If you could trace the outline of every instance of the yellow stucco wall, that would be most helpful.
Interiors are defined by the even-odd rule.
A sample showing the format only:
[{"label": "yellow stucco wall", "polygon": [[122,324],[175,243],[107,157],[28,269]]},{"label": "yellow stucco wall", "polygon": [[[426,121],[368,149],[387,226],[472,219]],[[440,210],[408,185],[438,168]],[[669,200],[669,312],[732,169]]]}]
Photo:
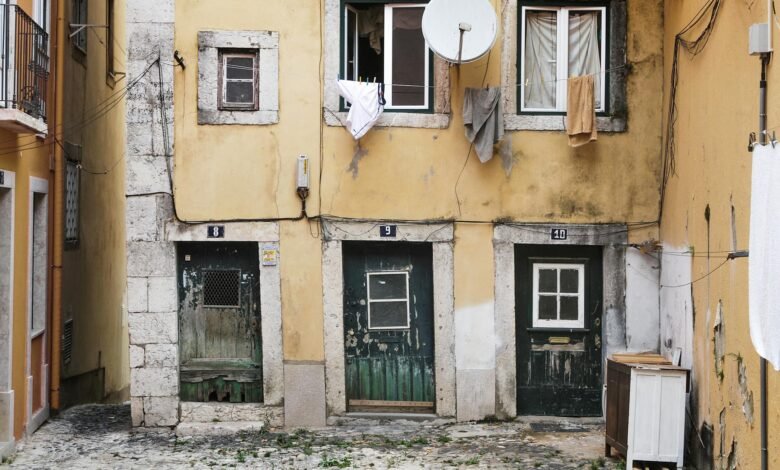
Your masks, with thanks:
[{"label": "yellow stucco wall", "polygon": [[[27,281],[30,275],[30,270],[28,265],[29,247],[30,176],[49,180],[49,160],[50,146],[41,145],[40,141],[30,134],[19,135],[0,129],[0,169],[15,172],[14,237],[13,295],[12,386],[15,394],[14,409],[14,432],[17,439],[22,437],[27,420],[26,403],[27,392],[26,379],[27,332],[29,327],[28,316],[28,307],[29,287]],[[31,150],[20,151],[16,150],[20,145]]]},{"label": "yellow stucco wall", "polygon": [[[82,164],[85,171],[80,172],[80,228],[78,248],[66,248],[63,258],[63,295],[62,308],[63,320],[74,319],[74,347],[71,363],[63,365],[63,381],[102,367],[106,369],[103,395],[115,400],[126,399],[129,377],[127,320],[123,312],[126,281],[125,272],[124,124],[125,110],[123,94],[128,82],[119,74],[114,84],[107,76],[106,59],[107,31],[104,27],[87,30],[87,55],[82,60],[67,39],[62,49],[64,56],[63,130],[58,138],[62,141],[82,146]],[[115,27],[114,31],[115,71],[125,72],[123,51],[127,49],[124,20],[125,2],[115,1]],[[106,24],[106,2],[90,2],[88,12],[90,24]],[[65,7],[64,18],[70,18],[72,2],[60,2]],[[77,396],[64,397],[66,402],[79,401]]]},{"label": "yellow stucco wall", "polygon": [[[751,157],[747,150],[748,134],[758,131],[760,59],[748,55],[748,29],[751,24],[766,21],[766,2],[725,2],[706,50],[693,59],[686,53],[681,53],[678,95],[679,116],[676,128],[676,174],[669,182],[661,229],[662,241],[676,247],[693,247],[698,257],[693,258],[693,279],[700,278],[722,262],[724,253],[734,249],[748,249],[751,165]],[[726,465],[731,457],[737,468],[760,468],[759,405],[759,359],[751,343],[748,326],[748,258],[732,261],[693,287],[693,303],[695,307],[694,366],[697,427],[706,422],[714,426],[713,450],[716,466]],[[669,91],[669,79],[674,37],[696,14],[706,1],[665,1],[666,97]],[[780,435],[780,407],[776,406],[780,386],[780,375],[769,368],[770,469],[780,465],[780,449],[776,444]],[[780,125],[780,93],[776,93],[780,80],[780,70],[773,63],[769,69],[768,127]],[[713,329],[719,302],[722,303],[724,355],[722,381],[716,370],[713,343]],[[736,220],[736,243],[732,239],[732,209]],[[740,386],[740,364],[744,364],[745,389]],[[752,410],[747,413],[742,408],[752,393]],[[707,205],[710,210],[710,223],[704,218]],[[731,456],[733,441],[737,444],[735,454]],[[780,47],[775,35],[774,47]]]},{"label": "yellow stucco wall", "polygon": [[[50,180],[50,154],[52,149],[50,145],[46,145],[32,134],[18,134],[0,129],[0,170],[15,172],[14,229],[13,303],[12,358],[12,386],[15,395],[14,406],[14,434],[17,439],[22,438],[28,418],[27,414],[26,359],[28,353],[27,334],[29,326],[28,317],[28,299],[30,295],[28,279],[31,274],[28,264],[29,246],[30,177]],[[33,11],[30,2],[21,1],[17,3],[27,12]],[[53,201],[49,196],[50,215]],[[50,181],[49,188],[51,197],[52,186]],[[51,221],[49,217],[49,228],[51,231]]]},{"label": "yellow stucco wall", "polygon": [[[658,210],[658,185],[660,169],[662,72],[662,1],[628,0],[627,57],[632,66],[627,80],[628,108],[628,131],[616,134],[602,133],[597,144],[577,150],[569,149],[564,132],[510,131],[515,162],[511,175],[507,177],[498,158],[483,166],[473,153],[460,176],[469,147],[462,123],[463,88],[481,85],[487,67],[486,83],[495,86],[501,82],[501,40],[497,42],[488,58],[451,70],[453,119],[447,129],[374,128],[360,141],[363,154],[354,172],[349,168],[358,147],[344,128],[324,126],[321,107],[322,77],[322,15],[325,3],[306,0],[262,1],[262,8],[247,8],[244,1],[177,0],[175,45],[189,66],[175,71],[175,184],[179,216],[189,220],[296,217],[301,211],[294,189],[296,156],[306,154],[312,161],[312,189],[307,213],[371,219],[457,219],[489,222],[503,217],[526,222],[558,221],[591,223],[657,220]],[[279,32],[279,124],[267,126],[218,126],[197,124],[198,49],[197,34],[201,30],[270,30]],[[285,359],[322,360],[321,246],[313,226],[305,222],[282,223],[281,240],[282,297]],[[492,227],[458,227],[479,252],[492,253]],[[492,299],[492,287],[471,293],[464,275],[454,286],[459,305]],[[461,267],[472,251],[466,243],[455,251]],[[484,257],[477,262],[481,270],[492,274],[492,262]],[[459,211],[455,193],[456,182],[462,203]],[[322,157],[322,192],[319,187],[320,161]],[[498,12],[502,2],[492,0]]]}]

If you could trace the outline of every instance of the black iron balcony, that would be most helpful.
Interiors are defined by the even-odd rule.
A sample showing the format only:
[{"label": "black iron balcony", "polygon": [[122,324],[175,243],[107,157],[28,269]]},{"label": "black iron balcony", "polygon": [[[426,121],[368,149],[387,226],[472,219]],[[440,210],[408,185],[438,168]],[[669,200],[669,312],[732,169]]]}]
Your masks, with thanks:
[{"label": "black iron balcony", "polygon": [[0,126],[22,131],[46,132],[47,99],[49,68],[49,35],[44,27],[38,24],[17,5],[0,5]]}]

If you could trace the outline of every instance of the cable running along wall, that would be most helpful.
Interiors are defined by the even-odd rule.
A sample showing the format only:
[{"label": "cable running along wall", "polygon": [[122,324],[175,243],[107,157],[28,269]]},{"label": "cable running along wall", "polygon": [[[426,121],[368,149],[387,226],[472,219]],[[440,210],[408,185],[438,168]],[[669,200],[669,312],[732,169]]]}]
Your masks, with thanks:
[{"label": "cable running along wall", "polygon": [[[668,110],[666,140],[663,161],[663,169],[659,211],[659,222],[662,217],[664,205],[666,188],[671,177],[675,174],[676,164],[675,160],[676,156],[675,127],[678,115],[676,98],[679,75],[679,61],[681,48],[694,57],[701,53],[707,45],[713,31],[723,0],[709,0],[695,16],[675,37],[670,86],[669,108]],[[685,38],[692,31],[701,27],[705,26],[694,40],[690,40]]]}]

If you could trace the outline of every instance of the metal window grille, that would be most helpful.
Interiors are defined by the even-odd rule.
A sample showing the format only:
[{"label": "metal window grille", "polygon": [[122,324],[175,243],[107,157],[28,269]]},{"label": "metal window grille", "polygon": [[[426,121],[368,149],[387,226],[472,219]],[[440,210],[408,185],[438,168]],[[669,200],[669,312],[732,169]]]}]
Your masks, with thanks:
[{"label": "metal window grille", "polygon": [[203,301],[204,307],[236,308],[240,306],[240,284],[241,270],[203,270]]},{"label": "metal window grille", "polygon": [[66,163],[65,186],[65,241],[77,241],[79,236],[79,171],[75,162],[69,161]]},{"label": "metal window grille", "polygon": [[73,319],[65,321],[63,330],[62,349],[62,357],[63,363],[67,364],[71,362],[72,357],[73,335]]}]

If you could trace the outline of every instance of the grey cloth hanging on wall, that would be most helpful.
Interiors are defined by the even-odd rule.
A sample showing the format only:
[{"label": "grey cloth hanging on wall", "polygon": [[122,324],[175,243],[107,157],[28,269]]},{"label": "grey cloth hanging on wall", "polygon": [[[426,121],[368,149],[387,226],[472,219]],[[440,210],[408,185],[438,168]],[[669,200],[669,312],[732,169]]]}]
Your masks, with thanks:
[{"label": "grey cloth hanging on wall", "polygon": [[463,115],[465,128],[465,133],[468,140],[473,143],[480,161],[484,163],[491,159],[494,151],[493,146],[502,140],[504,135],[503,115],[501,103],[501,95],[499,87],[485,89],[481,88],[466,88],[464,99]]}]

